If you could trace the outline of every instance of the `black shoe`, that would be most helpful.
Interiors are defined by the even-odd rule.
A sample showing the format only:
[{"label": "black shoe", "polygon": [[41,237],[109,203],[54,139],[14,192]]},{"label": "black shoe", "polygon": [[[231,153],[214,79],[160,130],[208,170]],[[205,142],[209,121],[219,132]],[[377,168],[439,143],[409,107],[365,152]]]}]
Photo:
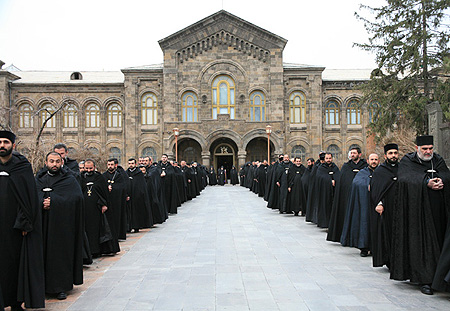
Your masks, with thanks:
[{"label": "black shoe", "polygon": [[16,304],[18,305],[11,306],[11,311],[24,311],[24,310],[21,306],[21,304]]},{"label": "black shoe", "polygon": [[299,212],[294,212],[294,216],[299,216]]},{"label": "black shoe", "polygon": [[56,298],[59,300],[65,300],[67,298],[67,294],[65,292],[62,292],[58,293],[58,294]]},{"label": "black shoe", "polygon": [[368,250],[363,250],[365,249],[361,250],[360,255],[362,257],[367,257],[368,255]]},{"label": "black shoe", "polygon": [[421,288],[421,292],[424,294],[429,295],[433,295],[433,291],[430,285],[422,285]]}]

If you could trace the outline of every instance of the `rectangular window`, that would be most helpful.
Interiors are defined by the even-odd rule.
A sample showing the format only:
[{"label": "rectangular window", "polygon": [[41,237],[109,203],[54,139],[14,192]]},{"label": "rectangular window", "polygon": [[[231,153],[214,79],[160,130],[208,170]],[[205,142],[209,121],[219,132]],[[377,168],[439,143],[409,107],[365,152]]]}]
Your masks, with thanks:
[{"label": "rectangular window", "polygon": [[300,119],[300,109],[301,108],[297,107],[295,108],[294,109],[294,121],[295,119],[294,123],[299,123]]},{"label": "rectangular window", "polygon": [[197,122],[197,108],[194,108],[194,122]]},{"label": "rectangular window", "polygon": [[186,108],[182,108],[182,121],[185,122],[186,122]]},{"label": "rectangular window", "polygon": [[261,115],[260,111],[260,107],[255,107],[255,121],[261,121],[260,117]]},{"label": "rectangular window", "polygon": [[213,108],[213,119],[217,119],[217,108]]},{"label": "rectangular window", "polygon": [[231,110],[230,113],[230,119],[234,119],[235,118],[234,115],[234,107],[231,107],[230,110]]},{"label": "rectangular window", "polygon": [[192,118],[192,109],[194,108],[187,108],[187,122],[191,122],[193,121]]}]

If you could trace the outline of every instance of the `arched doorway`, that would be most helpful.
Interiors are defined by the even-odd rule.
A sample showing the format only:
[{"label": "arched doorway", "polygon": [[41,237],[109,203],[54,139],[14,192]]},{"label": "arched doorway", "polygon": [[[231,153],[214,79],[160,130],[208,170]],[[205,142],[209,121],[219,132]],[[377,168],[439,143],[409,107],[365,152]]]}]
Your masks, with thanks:
[{"label": "arched doorway", "polygon": [[[189,163],[190,162],[196,162],[201,163],[201,153],[202,149],[200,145],[196,140],[188,138],[184,139],[183,139],[178,142],[178,161],[180,162],[184,160],[185,161]],[[173,152],[175,155],[175,145],[174,148]]]},{"label": "arched doorway", "polygon": [[[246,151],[247,156],[246,157],[246,162],[263,161],[268,158],[267,157],[268,153],[268,149],[267,145],[268,141],[267,138],[258,137],[253,139],[247,144]],[[273,151],[274,153],[274,146],[272,142],[270,142],[270,159],[274,159]]]},{"label": "arched doorway", "polygon": [[237,166],[237,154],[238,148],[236,144],[231,139],[225,138],[219,138],[211,145],[210,152],[212,156],[212,165],[216,170],[222,166],[224,167],[227,173],[227,177],[229,177],[230,169],[231,171],[232,166]]}]

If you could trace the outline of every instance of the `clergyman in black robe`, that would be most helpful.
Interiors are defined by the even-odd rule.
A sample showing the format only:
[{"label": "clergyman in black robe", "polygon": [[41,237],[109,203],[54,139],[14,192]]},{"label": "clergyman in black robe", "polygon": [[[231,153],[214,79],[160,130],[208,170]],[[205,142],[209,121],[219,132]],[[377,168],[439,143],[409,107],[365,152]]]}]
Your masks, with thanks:
[{"label": "clergyman in black robe", "polygon": [[113,238],[107,218],[105,214],[107,211],[107,206],[108,186],[104,176],[95,170],[95,162],[91,159],[87,159],[85,162],[85,172],[81,177],[82,186],[81,186],[84,197],[85,207],[85,228],[88,239],[91,252],[94,257],[97,257],[103,254],[113,254],[119,252],[120,250],[117,240]]},{"label": "clergyman in black robe", "polygon": [[166,205],[166,208],[169,214],[177,214],[178,200],[178,190],[176,180],[175,172],[173,167],[168,160],[168,156],[166,154],[162,154],[161,161],[157,164],[161,170],[161,177],[163,193],[164,197],[164,201]]},{"label": "clergyman in black robe", "polygon": [[419,136],[416,141],[417,143],[416,152],[406,154],[399,163],[398,196],[397,206],[394,210],[393,217],[393,240],[390,273],[391,278],[397,280],[410,280],[414,283],[422,284],[421,291],[425,294],[433,294],[430,286],[433,280],[440,254],[443,246],[448,217],[447,213],[450,209],[449,193],[450,189],[450,172],[445,162],[441,156],[433,152],[433,136]]},{"label": "clergyman in black robe", "polygon": [[370,210],[370,199],[369,186],[374,170],[379,166],[379,159],[377,154],[369,154],[368,161],[369,166],[359,171],[353,180],[348,206],[340,242],[344,246],[357,247],[361,252],[360,254],[363,258],[367,256],[370,249],[370,220],[369,216]]},{"label": "clergyman in black robe", "polygon": [[231,170],[230,171],[230,181],[231,185],[234,185],[239,184],[239,180],[237,171],[236,170],[235,166],[232,166]]},{"label": "clergyman in black robe", "polygon": [[398,145],[391,143],[384,146],[384,156],[386,161],[374,170],[370,184],[370,209],[369,213],[370,225],[370,234],[371,238],[370,249],[372,255],[373,267],[390,266],[390,261],[392,241],[392,215],[397,206],[398,174]]},{"label": "clergyman in black robe", "polygon": [[57,298],[61,300],[66,298],[66,292],[72,290],[73,284],[78,285],[83,284],[83,256],[82,252],[83,234],[83,211],[84,199],[78,182],[74,176],[66,170],[62,169],[63,160],[59,153],[51,152],[46,157],[45,163],[48,170],[36,175],[36,183],[38,191],[39,202],[43,209],[43,237],[45,272],[45,292],[51,294],[58,294]]},{"label": "clergyman in black robe", "polygon": [[226,174],[226,170],[222,167],[219,168],[217,172],[218,185],[223,186],[226,184],[227,180]]},{"label": "clergyman in black robe", "polygon": [[293,165],[289,158],[289,154],[285,154],[282,162],[278,165],[276,173],[276,184],[279,189],[279,196],[278,205],[279,213],[287,213],[288,189],[289,185],[288,180],[288,176],[289,172]]},{"label": "clergyman in black robe", "polygon": [[319,153],[319,158],[314,164],[309,175],[308,184],[308,191],[306,197],[307,197],[306,214],[305,221],[308,222],[313,222],[313,218],[316,216],[314,208],[316,206],[315,203],[315,199],[316,197],[312,191],[314,187],[316,180],[315,176],[317,172],[318,167],[323,163],[324,163],[325,155],[325,151],[324,153],[323,151]]},{"label": "clergyman in black robe", "polygon": [[128,204],[128,231],[138,232],[141,229],[150,228],[153,224],[153,220],[148,193],[147,184],[144,175],[140,169],[136,167],[136,159],[129,159],[127,173],[129,180],[129,184],[128,193],[130,197]]},{"label": "clergyman in black robe", "polygon": [[294,163],[288,173],[288,192],[287,213],[293,213],[297,217],[302,210],[302,214],[306,209],[305,205],[306,205],[302,182],[302,176],[306,169],[301,162],[301,159],[297,157],[294,158]]},{"label": "clergyman in black robe", "polygon": [[115,239],[126,240],[127,224],[127,201],[129,200],[128,189],[129,178],[124,169],[118,165],[118,161],[115,157],[107,160],[107,171],[103,173],[103,175],[108,185],[108,195],[107,202],[108,210],[106,214],[108,219],[111,231]]},{"label": "clergyman in black robe", "polygon": [[186,161],[181,161],[180,165],[181,165],[180,169],[184,172],[185,180],[186,178],[187,192],[187,196],[188,200],[191,200],[197,196],[195,187],[195,183],[193,179],[193,171],[190,165],[187,164]]},{"label": "clergyman in black robe", "polygon": [[307,205],[308,195],[308,189],[310,181],[310,175],[314,166],[314,159],[312,158],[308,158],[307,161],[307,165],[304,172],[302,176],[302,183],[304,195],[305,204],[304,206],[304,210],[302,210],[302,216],[306,216]]},{"label": "clergyman in black robe", "polygon": [[0,287],[4,307],[11,306],[13,311],[22,310],[21,305],[24,301],[27,308],[43,308],[45,304],[43,251],[42,244],[42,222],[41,209],[38,203],[37,189],[31,166],[27,159],[19,153],[13,152],[15,136],[11,131],[0,131],[0,255],[0,265],[2,269],[0,276]]},{"label": "clergyman in black robe", "polygon": [[328,230],[327,241],[340,242],[345,217],[352,185],[353,179],[359,171],[367,166],[366,160],[361,158],[361,150],[358,146],[350,150],[350,155],[351,159],[343,165],[340,171],[340,177],[336,179],[335,196],[333,203],[332,211]]},{"label": "clergyman in black robe", "polygon": [[271,166],[271,172],[267,173],[272,175],[268,179],[268,187],[267,207],[269,208],[276,209],[278,208],[279,192],[280,192],[279,187],[276,183],[278,179],[280,171],[279,172],[278,167],[283,161],[284,155],[280,155],[277,162],[276,162],[272,165]]},{"label": "clergyman in black robe", "polygon": [[184,173],[179,167],[177,162],[173,162],[173,166],[175,173],[177,183],[178,195],[180,203],[181,204],[187,201],[186,188],[186,182],[184,177]]},{"label": "clergyman in black robe", "polygon": [[157,163],[150,162],[150,164],[147,170],[147,187],[148,191],[151,210],[154,224],[161,224],[168,219],[168,212],[165,207],[163,194],[161,184],[161,171],[157,164]]},{"label": "clergyman in black robe", "polygon": [[258,196],[260,197],[265,197],[267,179],[267,175],[268,165],[266,160],[264,160],[258,167],[256,173],[257,180],[258,184]]},{"label": "clergyman in black robe", "polygon": [[60,154],[64,161],[63,166],[67,167],[68,168],[78,176],[79,176],[80,172],[79,171],[79,167],[78,162],[74,159],[70,159],[68,156],[68,149],[66,145],[62,143],[57,143],[59,144],[54,145],[53,150],[54,151]]},{"label": "clergyman in black robe", "polygon": [[209,177],[208,175],[209,181],[209,185],[214,186],[212,185],[217,185],[217,176],[215,172],[215,170],[213,166],[211,166],[209,173]]},{"label": "clergyman in black robe", "polygon": [[335,182],[339,177],[339,169],[332,160],[333,160],[331,152],[325,154],[324,162],[318,166],[312,191],[313,207],[312,205],[313,213],[313,223],[316,223],[319,228],[328,228],[331,212],[331,208],[333,204],[335,187]]}]

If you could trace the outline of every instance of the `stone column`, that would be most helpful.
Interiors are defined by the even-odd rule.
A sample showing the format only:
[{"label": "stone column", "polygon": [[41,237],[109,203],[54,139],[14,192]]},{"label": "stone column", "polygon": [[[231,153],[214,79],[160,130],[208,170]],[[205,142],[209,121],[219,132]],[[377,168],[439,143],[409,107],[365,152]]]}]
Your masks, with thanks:
[{"label": "stone column", "polygon": [[441,128],[443,116],[442,110],[439,102],[434,102],[427,105],[426,108],[428,115],[428,131],[429,135],[434,135],[434,151],[437,153],[441,153],[441,149],[443,145]]},{"label": "stone column", "polygon": [[239,168],[244,165],[245,165],[246,158],[247,152],[245,151],[238,151],[238,164]]},{"label": "stone column", "polygon": [[209,169],[210,165],[210,159],[211,155],[209,151],[206,151],[201,153],[202,161],[202,165],[203,165]]}]

